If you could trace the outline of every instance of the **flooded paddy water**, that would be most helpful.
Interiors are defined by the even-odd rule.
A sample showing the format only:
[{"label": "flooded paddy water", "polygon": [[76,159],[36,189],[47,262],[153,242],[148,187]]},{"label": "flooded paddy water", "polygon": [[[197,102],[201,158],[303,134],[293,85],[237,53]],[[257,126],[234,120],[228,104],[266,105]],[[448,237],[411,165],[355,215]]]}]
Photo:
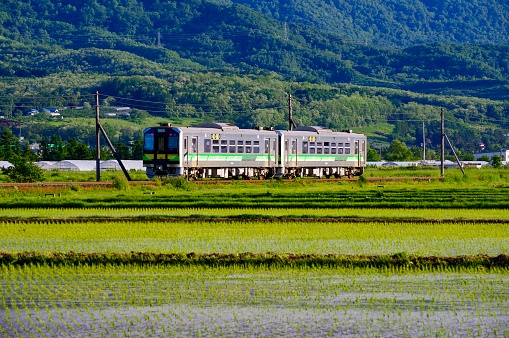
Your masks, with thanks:
[{"label": "flooded paddy water", "polygon": [[211,336],[282,336],[286,337],[305,336],[405,336],[509,336],[509,276],[508,272],[457,271],[411,272],[400,269],[375,270],[369,269],[348,269],[242,268],[101,266],[89,267],[2,267],[0,271],[0,336],[88,336],[93,337],[184,336],[188,337]]}]

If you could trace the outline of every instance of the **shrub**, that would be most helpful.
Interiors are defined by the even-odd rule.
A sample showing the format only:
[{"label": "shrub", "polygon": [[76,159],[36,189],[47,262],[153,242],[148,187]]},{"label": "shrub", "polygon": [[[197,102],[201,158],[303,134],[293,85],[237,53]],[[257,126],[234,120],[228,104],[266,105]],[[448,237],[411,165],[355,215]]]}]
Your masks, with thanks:
[{"label": "shrub", "polygon": [[162,180],[163,185],[166,186],[168,185],[171,186],[177,190],[183,190],[187,191],[191,190],[191,185],[187,179],[185,179],[187,178],[182,176],[180,177],[167,177]]},{"label": "shrub", "polygon": [[12,166],[7,168],[2,168],[2,173],[8,176],[10,180],[18,183],[29,182],[40,182],[44,180],[44,175],[42,169],[25,157],[14,154],[10,159]]},{"label": "shrub", "polygon": [[129,183],[126,177],[122,175],[116,175],[113,180],[113,184],[116,189],[124,191],[129,189],[130,188]]}]

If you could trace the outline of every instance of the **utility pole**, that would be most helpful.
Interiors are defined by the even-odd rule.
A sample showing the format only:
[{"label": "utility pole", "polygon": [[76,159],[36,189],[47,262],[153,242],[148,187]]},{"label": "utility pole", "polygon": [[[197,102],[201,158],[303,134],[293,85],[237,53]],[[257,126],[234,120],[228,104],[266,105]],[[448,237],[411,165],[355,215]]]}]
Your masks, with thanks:
[{"label": "utility pole", "polygon": [[292,100],[292,96],[293,95],[289,94],[288,99],[289,118],[289,130],[293,130],[293,128],[296,128],[296,125],[294,121],[293,120],[293,115]]},{"label": "utility pole", "polygon": [[97,149],[96,154],[96,179],[98,183],[100,180],[100,133],[102,133],[110,148],[112,152],[128,181],[132,181],[131,180],[130,176],[123,164],[119,156],[110,140],[107,135],[99,120],[99,94],[96,90],[96,145]]},{"label": "utility pole", "polygon": [[287,41],[288,41],[288,33],[287,28],[287,24],[285,21],[284,26],[284,40]]},{"label": "utility pole", "polygon": [[445,109],[441,108],[441,177],[444,177],[444,171],[445,153],[445,129],[444,114],[444,110]]},{"label": "utility pole", "polygon": [[96,91],[96,107],[95,111],[96,125],[96,181],[99,182],[100,180],[100,135],[99,108],[99,93],[100,92]]},{"label": "utility pole", "polygon": [[161,35],[160,30],[158,30],[157,41],[157,47],[160,48],[161,48]]},{"label": "utility pole", "polygon": [[422,123],[422,127],[423,143],[423,161],[426,161],[426,152],[425,129],[425,125],[423,120]]}]

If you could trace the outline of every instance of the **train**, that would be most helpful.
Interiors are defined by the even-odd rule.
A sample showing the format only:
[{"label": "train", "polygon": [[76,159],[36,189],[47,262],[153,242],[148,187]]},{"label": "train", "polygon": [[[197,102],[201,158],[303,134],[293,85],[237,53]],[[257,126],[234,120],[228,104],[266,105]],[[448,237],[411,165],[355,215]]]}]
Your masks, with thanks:
[{"label": "train", "polygon": [[365,135],[349,131],[335,132],[327,128],[316,126],[301,126],[292,130],[256,129],[242,129],[230,123],[210,122],[191,127],[178,127],[167,124],[146,128],[143,133],[143,165],[149,178],[162,177],[176,177],[183,176],[190,179],[217,178],[265,179],[276,178],[314,177],[337,178],[363,175],[366,163],[367,139]]}]

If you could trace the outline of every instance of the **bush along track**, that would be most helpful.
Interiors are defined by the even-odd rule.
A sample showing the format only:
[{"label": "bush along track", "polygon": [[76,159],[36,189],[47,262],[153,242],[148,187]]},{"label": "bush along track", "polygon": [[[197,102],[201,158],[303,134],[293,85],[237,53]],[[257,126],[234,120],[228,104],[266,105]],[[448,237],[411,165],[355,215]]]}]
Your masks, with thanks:
[{"label": "bush along track", "polygon": [[320,267],[333,268],[368,268],[383,269],[400,267],[409,270],[421,271],[447,269],[478,269],[487,270],[496,269],[509,270],[509,255],[503,254],[497,256],[481,255],[447,257],[410,255],[404,252],[389,255],[299,254],[251,253],[230,254],[218,253],[205,254],[195,253],[180,253],[168,254],[144,252],[118,253],[77,253],[73,252],[61,253],[49,253],[27,252],[13,253],[1,252],[0,257],[0,265],[7,266],[86,266],[103,265],[114,266],[137,265],[190,266],[225,267],[234,266],[251,267],[296,268],[303,267],[316,268]]}]

